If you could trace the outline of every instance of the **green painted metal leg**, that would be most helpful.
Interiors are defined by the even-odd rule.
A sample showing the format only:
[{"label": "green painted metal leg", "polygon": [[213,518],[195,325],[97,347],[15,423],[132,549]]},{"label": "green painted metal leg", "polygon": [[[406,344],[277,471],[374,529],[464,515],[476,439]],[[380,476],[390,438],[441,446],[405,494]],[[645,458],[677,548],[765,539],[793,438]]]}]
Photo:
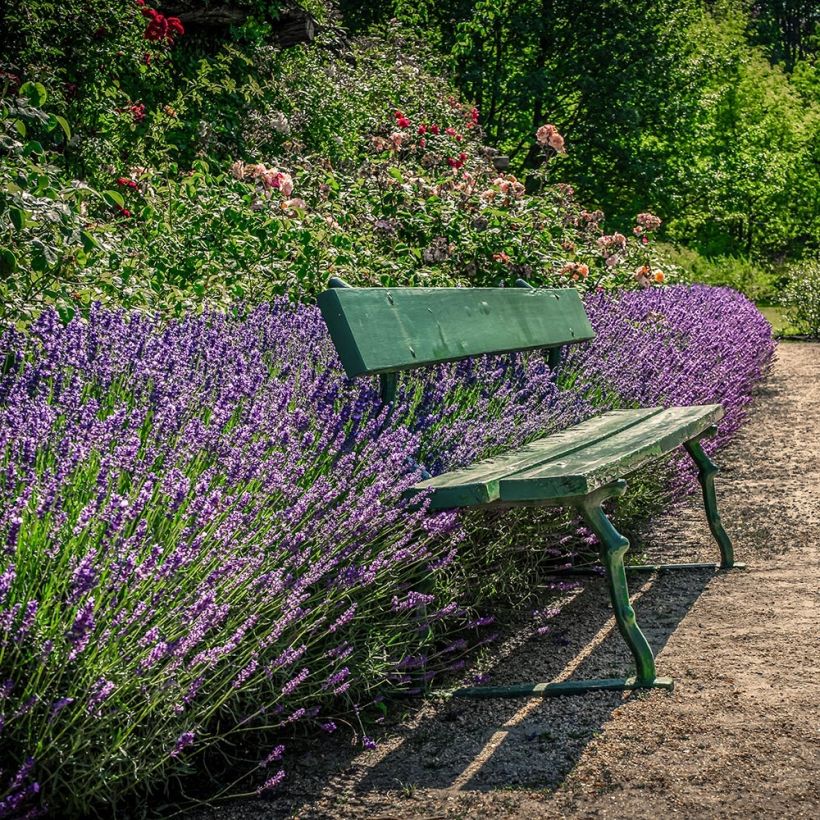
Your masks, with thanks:
[{"label": "green painted metal leg", "polygon": [[698,466],[698,480],[701,485],[707,519],[710,530],[719,546],[721,554],[720,569],[726,569],[742,566],[734,563],[733,548],[731,541],[722,524],[717,505],[714,482],[714,476],[719,472],[719,468],[710,459],[703,449],[700,442],[701,438],[715,433],[717,428],[711,426],[697,438],[684,443],[684,447]]},{"label": "green painted metal leg", "polygon": [[637,624],[634,610],[630,603],[623,557],[629,547],[629,541],[617,531],[605,514],[600,504],[608,498],[622,495],[626,489],[626,481],[620,480],[585,497],[579,506],[584,521],[598,537],[601,543],[601,557],[606,573],[612,605],[619,631],[632,652],[636,665],[636,681],[651,686],[657,677],[653,653],[645,637]]},{"label": "green painted metal leg", "polygon": [[556,683],[532,683],[464,688],[455,692],[453,697],[478,698],[541,697],[576,695],[596,691],[618,691],[651,688],[672,689],[674,684],[672,678],[656,676],[654,657],[645,637],[637,625],[634,611],[630,603],[623,558],[630,544],[613,526],[604,513],[601,504],[605,499],[624,494],[626,481],[618,481],[592,493],[578,503],[578,507],[587,524],[600,539],[602,560],[606,571],[611,599],[619,630],[634,656],[637,675],[623,679],[570,680]]}]

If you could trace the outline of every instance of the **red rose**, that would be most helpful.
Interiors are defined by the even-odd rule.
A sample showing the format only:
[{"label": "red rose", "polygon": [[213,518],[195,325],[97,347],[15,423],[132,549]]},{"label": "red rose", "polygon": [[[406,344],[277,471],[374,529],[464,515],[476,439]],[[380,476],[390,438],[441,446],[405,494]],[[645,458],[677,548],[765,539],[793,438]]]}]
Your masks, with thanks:
[{"label": "red rose", "polygon": [[146,112],[145,104],[140,103],[128,106],[127,110],[131,112],[134,122],[139,123],[143,122],[145,120]]}]

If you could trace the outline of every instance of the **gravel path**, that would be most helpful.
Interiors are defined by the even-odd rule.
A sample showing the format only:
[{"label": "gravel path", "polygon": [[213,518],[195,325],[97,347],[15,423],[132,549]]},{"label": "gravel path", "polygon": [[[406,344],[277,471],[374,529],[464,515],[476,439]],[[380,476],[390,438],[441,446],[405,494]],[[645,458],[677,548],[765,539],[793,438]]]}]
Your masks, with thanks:
[{"label": "gravel path", "polygon": [[[283,790],[269,801],[238,802],[190,816],[218,820],[285,818],[439,818],[666,817],[820,817],[820,559],[817,546],[820,529],[820,344],[781,344],[773,374],[761,389],[748,424],[719,459],[724,471],[717,483],[724,522],[747,569],[719,575],[706,571],[666,574],[633,581],[638,618],[658,656],[659,673],[676,677],[675,693],[656,691],[631,696],[609,693],[548,700],[426,702],[385,728],[376,751],[359,752],[332,738],[320,749],[312,741],[292,763]],[[515,634],[501,647],[494,682],[576,676],[606,677],[627,672],[630,660],[607,615],[607,598],[600,582],[587,586],[559,615],[560,638]],[[715,554],[697,497],[688,505],[652,528],[642,545],[653,558],[671,561],[714,560]]]}]

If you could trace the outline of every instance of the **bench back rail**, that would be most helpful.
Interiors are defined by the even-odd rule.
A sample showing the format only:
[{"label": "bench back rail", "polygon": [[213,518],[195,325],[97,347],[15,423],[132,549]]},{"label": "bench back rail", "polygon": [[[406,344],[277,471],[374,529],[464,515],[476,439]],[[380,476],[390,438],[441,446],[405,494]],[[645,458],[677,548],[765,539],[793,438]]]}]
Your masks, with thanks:
[{"label": "bench back rail", "polygon": [[558,347],[592,339],[594,335],[578,292],[572,289],[494,288],[354,288],[345,286],[341,280],[331,281],[332,287],[319,295],[318,304],[347,375],[352,378],[364,375],[388,376],[383,382],[383,398],[391,400],[396,380],[389,375],[402,371],[484,354],[499,354]]}]

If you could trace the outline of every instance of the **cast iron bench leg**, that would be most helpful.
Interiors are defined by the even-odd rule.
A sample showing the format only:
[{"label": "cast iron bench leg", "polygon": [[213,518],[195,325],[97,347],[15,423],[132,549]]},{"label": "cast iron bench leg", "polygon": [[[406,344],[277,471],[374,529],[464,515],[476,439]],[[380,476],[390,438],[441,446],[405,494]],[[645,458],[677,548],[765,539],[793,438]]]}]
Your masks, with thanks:
[{"label": "cast iron bench leg", "polygon": [[454,697],[483,698],[516,697],[545,697],[580,694],[592,691],[613,691],[652,688],[673,689],[673,679],[666,677],[657,677],[652,650],[637,624],[634,610],[630,604],[623,557],[629,546],[628,540],[619,533],[606,516],[601,505],[606,499],[624,494],[627,482],[620,480],[597,490],[575,503],[585,521],[601,541],[601,556],[606,571],[611,601],[619,631],[632,652],[636,665],[636,676],[623,679],[608,679],[574,680],[552,683],[515,684],[506,686],[486,686],[461,689],[454,692]]},{"label": "cast iron bench leg", "polygon": [[653,653],[644,635],[638,626],[634,610],[630,602],[624,562],[624,556],[630,545],[628,540],[618,532],[603,511],[602,503],[609,498],[622,495],[626,489],[626,481],[619,480],[596,491],[584,498],[578,506],[585,522],[599,539],[601,546],[601,559],[606,573],[611,601],[619,630],[633,655],[636,666],[635,682],[638,686],[649,687],[657,686],[671,687],[671,680],[667,678],[657,678]]},{"label": "cast iron bench leg", "polygon": [[744,564],[734,563],[733,548],[730,538],[723,527],[717,506],[714,481],[714,476],[719,472],[719,468],[710,459],[703,449],[700,440],[704,437],[712,435],[718,430],[713,425],[696,438],[684,443],[684,447],[695,462],[698,468],[698,480],[701,485],[707,521],[711,532],[719,546],[721,554],[720,569],[743,568]]}]

